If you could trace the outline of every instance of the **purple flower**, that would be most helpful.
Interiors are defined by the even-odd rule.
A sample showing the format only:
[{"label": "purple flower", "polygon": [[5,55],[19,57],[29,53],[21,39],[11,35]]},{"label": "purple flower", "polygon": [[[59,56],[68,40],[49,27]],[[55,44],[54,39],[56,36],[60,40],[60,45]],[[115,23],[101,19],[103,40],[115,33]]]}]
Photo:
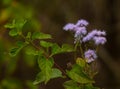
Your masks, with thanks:
[{"label": "purple flower", "polygon": [[77,20],[79,21],[75,24],[69,23],[66,25],[65,25],[63,29],[67,31],[69,30],[75,32],[74,38],[75,36],[75,42],[74,43],[78,42],[76,41],[82,42],[81,39],[87,32],[86,27],[88,24],[89,23],[85,20],[81,19],[82,20]]},{"label": "purple flower", "polygon": [[90,40],[96,41],[95,42],[96,45],[102,44],[105,44],[106,40],[106,38],[104,36],[106,35],[105,31],[98,31],[100,30],[96,31],[98,30],[94,30],[92,31],[89,33],[87,33],[89,34],[82,39],[83,42],[86,42]]},{"label": "purple flower", "polygon": [[86,27],[77,27],[76,30],[75,34],[76,36],[79,35],[85,35],[87,32]]},{"label": "purple flower", "polygon": [[62,28],[67,31],[69,30],[73,30],[75,27],[75,25],[71,23],[69,23]]},{"label": "purple flower", "polygon": [[80,27],[84,26],[87,26],[89,24],[86,20],[82,19],[81,20],[77,20],[79,21],[75,24],[78,26],[82,26]]},{"label": "purple flower", "polygon": [[93,61],[97,58],[96,52],[93,50],[89,50],[91,49],[87,50],[84,54],[86,61],[89,63]]},{"label": "purple flower", "polygon": [[102,45],[106,43],[106,38],[104,37],[94,37],[94,39],[92,40],[94,40],[96,45],[102,44]]},{"label": "purple flower", "polygon": [[75,36],[75,42],[74,43],[78,42],[76,41],[82,42],[81,39],[87,32],[86,27],[78,27],[76,30],[75,34],[74,38]]}]

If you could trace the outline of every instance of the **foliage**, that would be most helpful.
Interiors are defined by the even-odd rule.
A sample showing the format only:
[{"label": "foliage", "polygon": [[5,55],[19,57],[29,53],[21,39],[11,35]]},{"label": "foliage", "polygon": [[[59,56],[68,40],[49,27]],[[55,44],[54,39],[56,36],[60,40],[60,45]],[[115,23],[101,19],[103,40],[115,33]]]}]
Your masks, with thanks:
[{"label": "foliage", "polygon": [[[32,32],[28,32],[27,35],[24,35],[23,30],[22,30],[27,21],[26,19],[16,19],[11,23],[9,23],[4,26],[9,29],[10,29],[9,34],[10,36],[15,37],[17,36],[22,38],[25,40],[23,41],[18,41],[16,44],[17,47],[12,48],[10,51],[10,56],[15,56],[23,49],[27,50],[25,51],[26,55],[31,55],[37,57],[37,61],[39,68],[39,72],[36,77],[35,81],[32,83],[35,85],[42,83],[47,84],[51,79],[58,78],[62,78],[65,76],[69,78],[71,80],[65,81],[63,85],[65,88],[66,89],[100,89],[98,88],[93,86],[93,83],[95,83],[94,79],[93,79],[96,74],[95,70],[91,67],[94,62],[93,63],[93,59],[88,59],[91,58],[96,58],[96,55],[94,51],[92,50],[85,52],[85,56],[84,57],[83,50],[81,44],[81,39],[75,38],[75,44],[74,48],[73,46],[68,44],[64,44],[61,46],[60,47],[57,43],[53,43],[46,40],[51,40],[52,38],[53,37],[49,34],[47,34],[40,32],[34,32],[32,35]],[[71,69],[67,69],[65,72],[54,60],[54,55],[57,55],[61,53],[69,53],[67,52],[71,52],[75,53],[75,63],[73,64],[72,65]],[[76,57],[76,53],[78,52],[78,47],[80,47],[80,49],[81,57]],[[38,41],[39,45],[36,45],[35,41]],[[57,67],[56,69],[54,66],[55,64]],[[78,37],[78,33],[76,33],[77,35]],[[66,28],[64,29],[67,29],[67,25]],[[87,54],[87,58],[86,56]],[[88,61],[89,60],[91,61]]]}]

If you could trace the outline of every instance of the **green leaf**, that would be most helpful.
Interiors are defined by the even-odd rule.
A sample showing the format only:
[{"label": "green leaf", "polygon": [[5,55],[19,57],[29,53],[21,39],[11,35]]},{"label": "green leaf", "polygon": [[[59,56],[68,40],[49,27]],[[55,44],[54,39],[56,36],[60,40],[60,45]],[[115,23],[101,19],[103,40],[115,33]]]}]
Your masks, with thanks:
[{"label": "green leaf", "polygon": [[16,44],[18,47],[22,47],[26,45],[23,41],[17,41]]},{"label": "green leaf", "polygon": [[16,21],[16,25],[15,26],[17,29],[22,30],[23,27],[27,21],[28,20],[22,19],[17,19]]},{"label": "green leaf", "polygon": [[52,56],[56,54],[69,52],[73,52],[74,51],[73,46],[67,44],[63,44],[62,47],[58,47],[60,46],[56,44],[53,44],[52,47],[52,55],[51,53]]},{"label": "green leaf", "polygon": [[66,89],[81,89],[78,84],[74,81],[72,80],[68,80],[70,81],[66,81],[63,85],[65,88]]},{"label": "green leaf", "polygon": [[15,28],[15,20],[13,20],[12,23],[8,23],[3,27],[11,29]]},{"label": "green leaf", "polygon": [[12,36],[17,36],[18,34],[17,30],[13,29],[9,31],[9,35]]},{"label": "green leaf", "polygon": [[9,23],[5,25],[5,28],[8,28],[12,30],[9,32],[10,36],[15,36],[20,33],[21,33],[21,31],[23,27],[27,21],[24,19],[15,19],[11,22],[13,23]]},{"label": "green leaf", "polygon": [[67,75],[73,80],[79,83],[85,84],[88,83],[94,83],[94,81],[87,76],[83,71],[79,65],[74,65],[72,69],[69,71],[67,71]]},{"label": "green leaf", "polygon": [[[47,77],[44,71],[41,71],[37,76],[35,81],[32,83],[35,85],[43,82],[47,83],[46,80]],[[62,77],[62,74],[60,70],[55,68],[53,68],[51,74],[50,72],[51,76],[50,74],[50,79],[61,77]]]},{"label": "green leaf", "polygon": [[34,32],[32,36],[33,41],[35,39],[51,39],[52,38],[51,35],[39,32]]},{"label": "green leaf", "polygon": [[84,68],[86,63],[84,59],[80,58],[77,58],[76,61],[76,65],[77,63],[80,67]]},{"label": "green leaf", "polygon": [[44,73],[42,72],[38,73],[38,74],[35,81],[34,80],[33,84],[36,85],[45,81],[46,79],[46,77]]},{"label": "green leaf", "polygon": [[45,84],[50,80],[52,72],[52,68],[53,64],[54,64],[53,59],[47,59],[43,57],[41,58],[39,58],[38,61],[39,67],[44,74],[45,76]]},{"label": "green leaf", "polygon": [[31,47],[27,47],[25,51],[26,54],[31,55],[35,55],[33,56],[38,55],[38,50],[34,49],[36,48]]},{"label": "green leaf", "polygon": [[59,45],[55,44],[53,44],[52,49],[52,55],[51,53],[52,56],[56,54],[61,53],[61,47],[60,49]]},{"label": "green leaf", "polygon": [[28,32],[26,38],[29,39],[31,38],[31,32]]},{"label": "green leaf", "polygon": [[27,21],[23,19],[21,19],[15,20],[15,19],[11,22],[13,23],[9,23],[5,25],[5,29],[6,28],[12,29],[9,31],[9,35],[12,36],[18,36],[16,35],[21,34],[22,31],[21,31],[23,27]]},{"label": "green leaf", "polygon": [[63,44],[61,50],[63,52],[73,52],[74,50],[73,46],[68,44]]},{"label": "green leaf", "polygon": [[47,59],[44,57],[40,57],[38,60],[39,68],[44,71],[44,70],[48,68],[53,68],[51,67],[55,64],[54,63],[53,59]]},{"label": "green leaf", "polygon": [[53,44],[54,43],[44,41],[40,41],[40,45],[43,47],[47,48],[52,46]]},{"label": "green leaf", "polygon": [[17,46],[19,47],[15,47],[10,50],[9,55],[12,56],[16,56],[19,51],[25,46],[27,45],[23,42],[19,41],[18,43],[17,41]]},{"label": "green leaf", "polygon": [[62,72],[58,69],[54,68],[53,67],[52,72],[51,78],[55,78],[62,77]]},{"label": "green leaf", "polygon": [[10,56],[16,56],[19,51],[19,48],[12,48],[9,53]]}]

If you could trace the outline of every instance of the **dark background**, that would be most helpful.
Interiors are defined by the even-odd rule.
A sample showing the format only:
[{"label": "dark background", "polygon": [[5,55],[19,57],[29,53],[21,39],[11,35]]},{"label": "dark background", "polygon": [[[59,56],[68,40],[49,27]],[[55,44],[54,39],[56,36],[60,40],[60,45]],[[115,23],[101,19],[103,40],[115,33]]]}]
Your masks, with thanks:
[{"label": "dark background", "polygon": [[[38,66],[35,60],[27,56],[26,58],[24,55],[24,49],[17,57],[13,58],[12,58],[8,56],[8,52],[9,48],[13,46],[15,41],[16,41],[15,38],[8,36],[8,30],[5,29],[4,26],[7,23],[13,18],[16,17],[24,17],[26,16],[31,18],[30,23],[32,23],[32,25],[30,24],[29,23],[27,29],[34,31],[38,31],[40,30],[43,32],[48,33],[52,35],[54,39],[52,40],[60,44],[64,43],[68,43],[73,44],[74,39],[69,32],[65,32],[63,29],[64,25],[70,22],[75,23],[80,19],[86,19],[90,24],[88,28],[89,28],[89,30],[96,28],[98,29],[105,30],[107,34],[107,42],[104,46],[100,47],[98,55],[99,55],[98,63],[99,71],[98,75],[95,77],[96,83],[95,85],[100,87],[104,89],[120,89],[120,0],[1,0],[0,3],[0,79],[1,85],[4,85],[3,81],[10,81],[15,80],[20,82],[20,84],[18,83],[21,88],[19,89],[36,89],[34,88],[28,88],[28,85],[26,85],[26,80],[34,81],[36,75],[38,71]],[[44,84],[40,85],[38,85],[40,89],[63,89],[62,84],[65,80],[66,79],[55,79],[51,81],[45,86]],[[71,54],[67,55],[68,54],[62,54],[55,57],[56,59],[55,61],[65,69],[66,67],[66,63],[71,60],[72,60]],[[9,89],[13,89],[11,88],[6,88]],[[8,9],[12,7],[12,9]],[[32,84],[31,81],[30,84]],[[28,59],[30,60],[25,60]]]}]

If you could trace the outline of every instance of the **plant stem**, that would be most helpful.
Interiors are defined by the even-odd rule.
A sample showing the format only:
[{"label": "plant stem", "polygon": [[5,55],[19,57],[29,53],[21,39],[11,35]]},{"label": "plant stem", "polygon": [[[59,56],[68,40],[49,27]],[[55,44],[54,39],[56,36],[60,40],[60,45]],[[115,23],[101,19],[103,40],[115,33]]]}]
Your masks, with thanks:
[{"label": "plant stem", "polygon": [[66,75],[65,71],[55,62],[56,67],[58,67],[64,74],[65,75]]},{"label": "plant stem", "polygon": [[76,56],[77,51],[77,47],[79,43],[80,42],[76,42],[74,49],[75,50],[74,55],[74,60],[76,60],[76,58],[77,54]]},{"label": "plant stem", "polygon": [[21,32],[20,36],[30,43],[30,44],[38,50],[40,50],[40,47],[36,46],[31,40],[26,39],[26,38]]},{"label": "plant stem", "polygon": [[[20,36],[27,41],[34,47],[38,50],[42,49],[41,48],[37,46],[30,40],[26,39],[26,38],[21,32]],[[56,66],[57,67],[66,75],[65,71],[55,62],[54,63]],[[43,54],[47,57],[52,57],[47,55],[49,54],[46,53]]]},{"label": "plant stem", "polygon": [[81,43],[80,44],[80,50],[82,58],[84,58],[84,55]]}]

